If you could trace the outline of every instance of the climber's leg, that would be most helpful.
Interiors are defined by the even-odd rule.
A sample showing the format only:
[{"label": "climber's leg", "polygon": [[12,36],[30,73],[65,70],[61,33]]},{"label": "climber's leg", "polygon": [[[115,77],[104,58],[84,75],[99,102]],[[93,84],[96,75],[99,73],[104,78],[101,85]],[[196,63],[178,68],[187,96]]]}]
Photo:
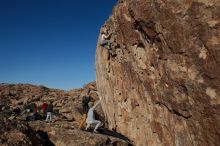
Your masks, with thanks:
[{"label": "climber's leg", "polygon": [[112,56],[113,52],[111,48],[107,49],[109,50],[109,54],[111,54]]},{"label": "climber's leg", "polygon": [[110,40],[105,40],[101,42],[101,45],[105,48],[107,49],[110,48]]},{"label": "climber's leg", "polygon": [[97,128],[100,126],[101,122],[102,121],[96,120],[92,123],[96,125],[94,131],[95,132],[97,132]]},{"label": "climber's leg", "polygon": [[90,123],[87,123],[86,129],[84,130],[88,130],[89,126],[90,128]]}]

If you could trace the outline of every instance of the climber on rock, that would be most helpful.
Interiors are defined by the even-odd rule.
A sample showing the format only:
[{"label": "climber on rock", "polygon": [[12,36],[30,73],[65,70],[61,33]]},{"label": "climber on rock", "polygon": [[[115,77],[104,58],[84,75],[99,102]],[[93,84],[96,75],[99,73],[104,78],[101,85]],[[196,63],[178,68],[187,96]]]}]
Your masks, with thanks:
[{"label": "climber on rock", "polygon": [[89,109],[87,116],[86,122],[87,126],[86,125],[86,130],[88,130],[88,128],[89,128],[91,124],[95,124],[95,127],[94,132],[97,133],[97,128],[100,126],[101,122],[102,121],[96,120],[95,119],[94,110],[95,110],[97,106],[101,101],[101,97],[100,99],[94,106]]},{"label": "climber on rock", "polygon": [[102,30],[101,37],[101,46],[102,46],[107,49],[108,49],[110,55],[112,55],[112,52],[111,43],[109,39],[109,34],[107,37],[107,33],[103,31]]},{"label": "climber on rock", "polygon": [[52,117],[53,107],[52,101],[50,101],[50,102],[47,106],[46,112],[47,111],[46,121],[48,121],[48,118],[51,122],[52,121]]},{"label": "climber on rock", "polygon": [[107,33],[103,31],[101,34],[101,44],[104,48],[109,49],[110,47],[110,40],[108,38],[110,37],[105,34]]}]

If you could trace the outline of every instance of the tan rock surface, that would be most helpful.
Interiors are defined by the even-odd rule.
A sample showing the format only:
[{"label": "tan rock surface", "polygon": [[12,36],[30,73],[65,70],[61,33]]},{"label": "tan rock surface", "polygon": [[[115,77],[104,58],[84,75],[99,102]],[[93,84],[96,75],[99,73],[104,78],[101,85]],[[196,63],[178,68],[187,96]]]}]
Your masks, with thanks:
[{"label": "tan rock surface", "polygon": [[[94,102],[99,99],[96,91],[96,87],[95,82],[91,83],[84,86],[86,87],[79,89],[74,89],[70,91],[66,91],[55,89],[50,89],[46,87],[42,86],[37,86],[26,84],[19,84],[15,85],[9,84],[0,84],[0,89],[0,145],[7,146],[24,146],[30,146],[34,145],[39,146],[49,146],[52,144],[48,144],[48,139],[53,144],[57,146],[106,146],[104,145],[113,146],[127,146],[128,143],[116,138],[109,136],[83,131],[79,129],[79,124],[82,117],[82,96],[89,92]],[[44,121],[20,121],[24,119],[19,116],[17,118],[9,120],[12,116],[10,111],[11,111],[17,107],[23,108],[24,104],[28,101],[30,103],[36,103],[40,113],[41,106],[44,102],[49,103],[49,101],[53,101],[55,115],[53,117],[53,122],[48,123]],[[104,115],[100,105],[97,111],[100,115],[100,119],[104,121]],[[40,134],[44,135],[44,138],[39,137],[39,133]],[[45,139],[45,134],[47,135]]]},{"label": "tan rock surface", "polygon": [[99,95],[103,97],[102,106],[105,114],[108,119],[109,127],[116,130],[129,137],[138,146],[218,146],[220,142],[220,68],[220,0],[183,0],[179,1],[167,0],[157,0],[153,1],[147,0],[119,0],[117,6],[113,9],[113,14],[105,23],[106,27],[100,30],[106,29],[111,36],[111,46],[117,55],[108,59],[108,51],[104,48],[100,46],[100,35],[96,52],[96,67],[97,87]]}]

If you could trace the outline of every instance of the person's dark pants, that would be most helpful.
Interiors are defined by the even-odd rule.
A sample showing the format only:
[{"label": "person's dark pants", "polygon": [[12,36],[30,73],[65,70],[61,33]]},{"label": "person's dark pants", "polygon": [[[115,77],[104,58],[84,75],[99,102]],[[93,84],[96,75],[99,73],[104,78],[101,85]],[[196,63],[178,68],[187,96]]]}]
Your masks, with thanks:
[{"label": "person's dark pants", "polygon": [[45,111],[47,110],[43,110],[43,117],[46,117],[47,112]]}]

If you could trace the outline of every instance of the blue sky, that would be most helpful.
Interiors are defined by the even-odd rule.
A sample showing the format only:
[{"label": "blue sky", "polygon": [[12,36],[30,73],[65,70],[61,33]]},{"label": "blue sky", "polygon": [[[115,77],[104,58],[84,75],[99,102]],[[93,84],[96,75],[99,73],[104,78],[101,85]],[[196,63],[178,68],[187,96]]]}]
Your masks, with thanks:
[{"label": "blue sky", "polygon": [[0,83],[28,83],[38,85],[44,85],[53,88],[58,88],[67,90],[80,87],[89,82],[95,80],[95,51],[100,28],[111,14],[113,6],[115,5],[117,0],[0,0]]}]

